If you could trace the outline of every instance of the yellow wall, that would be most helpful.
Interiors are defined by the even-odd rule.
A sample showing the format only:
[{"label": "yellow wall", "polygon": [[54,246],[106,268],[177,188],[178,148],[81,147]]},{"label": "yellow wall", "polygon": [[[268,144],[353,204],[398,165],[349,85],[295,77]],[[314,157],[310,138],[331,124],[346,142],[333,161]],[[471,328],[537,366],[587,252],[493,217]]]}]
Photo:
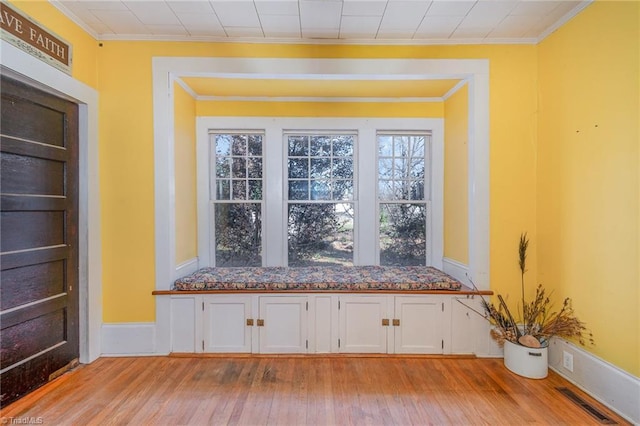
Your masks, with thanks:
[{"label": "yellow wall", "polygon": [[433,118],[440,118],[444,116],[443,102],[422,102],[392,103],[358,102],[354,103],[310,102],[266,102],[244,101],[197,101],[197,116],[251,116],[292,117],[393,117],[416,118],[426,117]]},{"label": "yellow wall", "polygon": [[174,83],[174,148],[175,170],[175,260],[177,265],[197,257],[197,208],[196,185],[196,137],[195,133],[196,101],[181,86]]},{"label": "yellow wall", "polygon": [[26,15],[41,25],[52,31],[64,39],[72,45],[72,76],[76,79],[94,88],[97,88],[97,56],[98,42],[92,37],[65,16],[47,1],[19,1],[9,0],[12,6],[20,10]]},{"label": "yellow wall", "polygon": [[444,187],[444,256],[467,265],[468,261],[468,118],[468,85],[465,85],[444,102],[445,126],[445,148]]},{"label": "yellow wall", "polygon": [[537,180],[538,184],[538,239],[537,244],[539,281],[553,291],[558,304],[567,296],[573,299],[576,313],[594,333],[596,344],[593,353],[635,375],[640,377],[640,277],[638,269],[640,231],[639,224],[639,88],[640,2],[596,2],[539,45],[539,90],[540,94]]}]

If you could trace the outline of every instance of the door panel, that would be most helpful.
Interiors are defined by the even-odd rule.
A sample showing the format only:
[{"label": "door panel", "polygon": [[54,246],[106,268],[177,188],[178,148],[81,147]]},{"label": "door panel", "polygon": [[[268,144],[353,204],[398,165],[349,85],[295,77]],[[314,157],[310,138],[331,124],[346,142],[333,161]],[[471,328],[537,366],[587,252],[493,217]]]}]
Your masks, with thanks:
[{"label": "door panel", "polygon": [[443,331],[444,327],[443,306],[443,300],[432,297],[407,297],[397,296],[395,300],[395,319],[399,321],[398,326],[394,326],[394,339],[395,353],[443,354]]},{"label": "door panel", "polygon": [[64,195],[65,165],[63,161],[55,161],[21,155],[4,153],[0,153],[0,160],[3,173],[1,182],[2,192],[10,194],[15,193],[39,195],[56,195],[60,196]]},{"label": "door panel", "polygon": [[18,211],[10,212],[2,211],[0,219],[1,224],[0,231],[2,234],[2,253],[33,248],[38,248],[65,244],[65,216],[64,212],[46,211]]},{"label": "door panel", "polygon": [[387,307],[388,300],[386,296],[346,296],[340,298],[340,316],[339,320],[340,334],[340,352],[357,353],[387,353],[387,338],[389,330],[389,326],[381,324],[383,319],[389,319]]},{"label": "door panel", "polygon": [[221,297],[206,297],[204,307],[204,352],[220,352],[251,353],[251,326],[247,325],[247,320],[252,319],[251,312],[251,296],[223,296]]},{"label": "door panel", "polygon": [[49,262],[21,267],[13,268],[2,272],[2,298],[0,301],[0,309],[4,310],[53,296],[64,292],[64,261],[58,260],[59,261]]},{"label": "door panel", "polygon": [[307,313],[306,309],[307,297],[288,297],[266,296],[260,298],[260,307],[259,312],[260,320],[264,321],[264,325],[258,324],[259,331],[260,353],[306,353],[308,332],[307,325]]},{"label": "door panel", "polygon": [[77,105],[2,76],[1,86],[0,159],[1,210],[0,215],[0,321],[1,325],[0,336],[2,394],[0,404],[5,405],[48,381],[51,376],[77,359],[79,353],[78,328],[78,120]]}]

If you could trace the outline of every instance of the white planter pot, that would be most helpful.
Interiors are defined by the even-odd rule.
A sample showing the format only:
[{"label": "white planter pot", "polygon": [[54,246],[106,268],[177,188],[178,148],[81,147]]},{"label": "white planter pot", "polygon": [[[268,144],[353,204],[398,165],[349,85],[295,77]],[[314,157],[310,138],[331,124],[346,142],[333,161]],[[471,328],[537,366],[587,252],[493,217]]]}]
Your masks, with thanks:
[{"label": "white planter pot", "polygon": [[531,348],[505,341],[504,346],[504,363],[506,368],[515,373],[521,376],[534,379],[541,379],[547,377],[548,373],[548,347],[538,348]]}]

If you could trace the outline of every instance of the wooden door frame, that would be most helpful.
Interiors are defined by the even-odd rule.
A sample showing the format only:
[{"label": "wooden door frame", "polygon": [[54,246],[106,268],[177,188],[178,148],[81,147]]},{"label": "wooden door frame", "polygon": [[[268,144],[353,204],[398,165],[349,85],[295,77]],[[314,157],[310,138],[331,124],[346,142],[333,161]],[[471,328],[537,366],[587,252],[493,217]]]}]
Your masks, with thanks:
[{"label": "wooden door frame", "polygon": [[79,108],[79,254],[79,300],[80,362],[89,363],[101,356],[102,300],[102,282],[100,204],[98,141],[98,92],[94,89],[24,52],[4,41],[0,41],[1,63],[2,73],[6,76],[25,83],[52,94],[77,103]]}]

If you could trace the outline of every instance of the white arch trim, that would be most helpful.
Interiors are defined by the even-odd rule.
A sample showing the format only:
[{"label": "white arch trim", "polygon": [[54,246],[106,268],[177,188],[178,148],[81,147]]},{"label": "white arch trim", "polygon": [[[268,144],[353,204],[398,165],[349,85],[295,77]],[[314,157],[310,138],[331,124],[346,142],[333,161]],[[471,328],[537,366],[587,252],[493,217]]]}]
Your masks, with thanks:
[{"label": "white arch trim", "polygon": [[[469,178],[468,186],[469,208],[469,276],[480,289],[489,289],[489,63],[487,59],[300,59],[278,58],[220,58],[154,57],[153,62],[155,193],[155,230],[156,244],[155,265],[156,277],[155,288],[160,291],[169,289],[173,280],[177,278],[175,256],[175,219],[173,82],[178,78],[189,76],[218,76],[222,75],[246,78],[302,79],[365,79],[369,80],[408,79],[463,79],[469,83],[469,149],[468,156]],[[169,333],[170,307],[168,298],[156,298],[156,353],[167,353],[171,350]]]}]

